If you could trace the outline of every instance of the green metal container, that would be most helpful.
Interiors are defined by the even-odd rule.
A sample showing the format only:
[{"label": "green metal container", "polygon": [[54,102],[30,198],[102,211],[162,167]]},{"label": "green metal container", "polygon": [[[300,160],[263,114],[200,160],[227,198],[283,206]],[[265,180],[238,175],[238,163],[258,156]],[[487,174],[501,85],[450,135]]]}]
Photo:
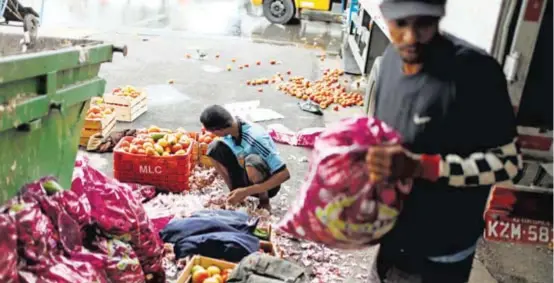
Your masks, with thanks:
[{"label": "green metal container", "polygon": [[98,76],[101,63],[112,60],[113,52],[122,52],[126,56],[126,48],[117,48],[112,45],[94,41],[51,38],[40,38],[32,49],[22,52],[20,45],[21,35],[0,34],[0,204],[15,195],[22,185],[48,175],[57,176],[61,185],[66,188],[70,186],[72,174],[78,148],[80,133],[88,106],[91,97],[103,95],[106,81]]}]

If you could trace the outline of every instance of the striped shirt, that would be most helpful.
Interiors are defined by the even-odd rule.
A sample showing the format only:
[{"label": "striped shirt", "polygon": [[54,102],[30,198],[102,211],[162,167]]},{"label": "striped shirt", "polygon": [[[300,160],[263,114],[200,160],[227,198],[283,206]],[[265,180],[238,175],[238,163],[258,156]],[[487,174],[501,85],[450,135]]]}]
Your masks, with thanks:
[{"label": "striped shirt", "polygon": [[280,157],[276,149],[276,146],[266,130],[259,125],[247,123],[237,118],[240,125],[240,131],[238,140],[229,135],[222,138],[225,143],[233,152],[238,159],[241,166],[244,166],[244,158],[251,154],[257,154],[265,161],[270,169],[270,174],[274,174],[281,170],[283,170],[286,166]]}]

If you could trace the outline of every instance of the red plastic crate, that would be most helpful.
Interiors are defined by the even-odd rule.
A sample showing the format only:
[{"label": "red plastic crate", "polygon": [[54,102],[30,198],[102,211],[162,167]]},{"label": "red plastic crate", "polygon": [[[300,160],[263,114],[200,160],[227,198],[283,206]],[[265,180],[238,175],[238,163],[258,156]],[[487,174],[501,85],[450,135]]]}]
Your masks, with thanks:
[{"label": "red plastic crate", "polygon": [[133,154],[118,150],[122,141],[132,142],[133,137],[124,137],[114,149],[114,177],[122,182],[145,184],[156,186],[158,189],[173,192],[181,192],[189,189],[189,181],[190,173],[192,168],[191,163],[192,147],[188,147],[186,155],[179,155],[160,157],[162,156],[152,156]]}]

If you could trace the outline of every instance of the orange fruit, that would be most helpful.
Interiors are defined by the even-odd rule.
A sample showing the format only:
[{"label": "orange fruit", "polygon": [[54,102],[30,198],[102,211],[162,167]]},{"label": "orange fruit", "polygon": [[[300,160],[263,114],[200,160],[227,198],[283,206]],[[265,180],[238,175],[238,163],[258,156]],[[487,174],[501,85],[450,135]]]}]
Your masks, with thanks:
[{"label": "orange fruit", "polygon": [[209,144],[213,141],[213,138],[210,136],[206,136],[204,139],[204,143]]},{"label": "orange fruit", "polygon": [[160,128],[156,126],[150,126],[147,131],[149,133],[160,132]]},{"label": "orange fruit", "polygon": [[133,154],[137,154],[138,152],[138,147],[134,145],[131,145],[129,148],[129,152]]},{"label": "orange fruit", "polygon": [[148,148],[145,150],[146,154],[146,155],[151,156],[156,156],[157,154],[154,148]]},{"label": "orange fruit", "polygon": [[127,141],[125,140],[121,142],[119,146],[121,147],[119,148],[128,147],[130,146],[130,143]]},{"label": "orange fruit", "polygon": [[184,148],[183,147],[181,144],[176,144],[171,147],[171,151],[174,153]]}]

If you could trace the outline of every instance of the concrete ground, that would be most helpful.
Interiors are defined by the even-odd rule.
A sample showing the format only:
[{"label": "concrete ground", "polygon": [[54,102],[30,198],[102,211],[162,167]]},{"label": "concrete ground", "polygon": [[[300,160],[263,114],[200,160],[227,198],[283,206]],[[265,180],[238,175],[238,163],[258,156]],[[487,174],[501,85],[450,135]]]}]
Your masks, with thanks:
[{"label": "concrete ground", "polygon": [[[292,71],[294,75],[301,75],[311,79],[317,79],[324,68],[341,66],[338,58],[330,58],[322,63],[315,56],[325,51],[330,54],[337,52],[341,41],[340,26],[319,22],[304,22],[298,26],[285,28],[267,23],[264,19],[252,15],[260,12],[234,0],[134,1],[113,0],[105,1],[48,0],[44,10],[44,24],[40,34],[67,37],[83,37],[102,40],[129,47],[129,57],[123,58],[117,53],[113,62],[102,65],[101,74],[107,81],[107,88],[130,84],[146,89],[149,95],[148,112],[132,123],[118,123],[117,129],[144,127],[154,125],[171,128],[199,129],[198,117],[202,108],[213,103],[220,104],[257,99],[261,101],[262,107],[270,108],[284,115],[284,119],[272,122],[281,123],[294,130],[309,127],[321,126],[361,112],[356,108],[346,109],[339,112],[327,111],[323,117],[315,116],[299,110],[296,100],[278,92],[272,86],[266,86],[261,94],[255,88],[244,85],[246,80],[262,77],[269,77],[278,72]],[[502,282],[552,282],[552,255],[548,250],[532,247],[483,242],[480,246],[470,282],[475,283]],[[279,144],[279,150],[294,175],[282,192],[291,203],[307,169],[307,164],[293,160],[308,154],[305,149]],[[251,68],[240,71],[235,68],[230,72],[225,71],[226,65],[232,65],[231,58],[237,58],[237,64],[261,61],[266,63],[273,59],[283,61],[281,65]],[[375,252],[375,248],[354,252],[354,259],[361,267],[357,268],[356,273],[362,274],[371,263]],[[112,154],[88,154],[95,165],[108,175],[112,175]],[[208,53],[206,60],[185,59],[185,53],[196,54],[196,49]],[[19,27],[0,27],[0,31],[18,32]],[[222,55],[218,61],[214,57],[216,52]],[[175,80],[174,85],[167,85],[168,80]]]}]

